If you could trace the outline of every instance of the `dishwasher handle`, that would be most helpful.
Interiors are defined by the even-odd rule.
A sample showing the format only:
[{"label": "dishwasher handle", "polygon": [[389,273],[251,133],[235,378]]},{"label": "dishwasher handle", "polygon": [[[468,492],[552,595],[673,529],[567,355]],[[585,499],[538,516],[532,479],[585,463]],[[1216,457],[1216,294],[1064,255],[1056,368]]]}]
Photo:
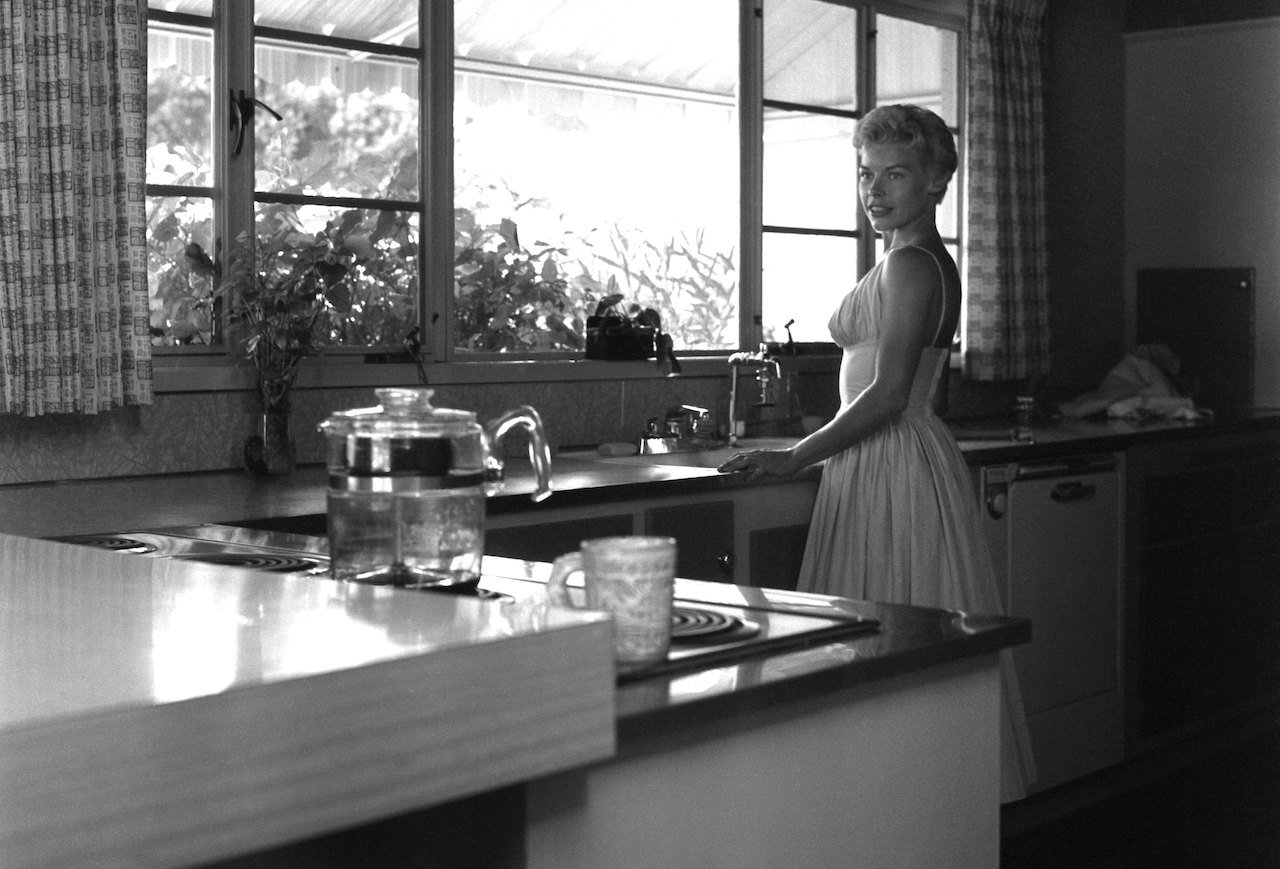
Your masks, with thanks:
[{"label": "dishwasher handle", "polygon": [[1092,500],[1097,495],[1097,486],[1076,480],[1056,484],[1051,491],[1049,496],[1056,502],[1063,503]]}]

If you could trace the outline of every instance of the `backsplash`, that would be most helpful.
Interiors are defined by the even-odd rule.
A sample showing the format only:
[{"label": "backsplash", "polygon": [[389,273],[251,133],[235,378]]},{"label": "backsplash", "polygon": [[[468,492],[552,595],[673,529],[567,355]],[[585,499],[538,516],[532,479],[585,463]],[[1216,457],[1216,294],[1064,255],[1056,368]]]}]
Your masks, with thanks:
[{"label": "backsplash", "polygon": [[[254,428],[257,395],[248,391],[161,393],[153,406],[128,408],[95,415],[52,415],[34,418],[0,417],[0,484],[29,484],[93,478],[224,471],[243,469],[243,444]],[[528,404],[540,411],[552,448],[592,446],[609,441],[636,441],[647,419],[681,403],[710,408],[719,424],[724,422],[729,393],[726,376],[686,376],[670,378],[433,385],[436,405],[472,410],[482,422],[515,405]],[[294,396],[293,428],[300,465],[323,463],[324,442],[316,427],[333,411],[377,404],[372,388],[299,389]],[[796,376],[798,400],[805,414],[829,417],[838,407],[835,372],[806,372]],[[951,392],[951,415],[973,416],[1007,407],[1007,399],[999,389],[968,390],[953,376]],[[506,447],[512,452],[524,450],[519,437],[511,437]]]},{"label": "backsplash", "polygon": [[[158,395],[152,406],[128,408],[95,415],[51,415],[35,418],[5,417],[0,424],[0,485],[108,477],[218,471],[243,468],[243,443],[253,430],[258,400],[252,392],[179,392]],[[552,447],[594,445],[602,442],[638,439],[646,419],[676,404],[687,403],[714,408],[728,401],[724,377],[685,377],[674,379],[433,385],[435,405],[470,410],[483,422],[514,406],[528,403],[540,412]],[[324,442],[316,426],[334,411],[378,404],[372,388],[296,390],[292,423],[300,464],[322,463]],[[519,449],[518,437],[509,439]]]}]

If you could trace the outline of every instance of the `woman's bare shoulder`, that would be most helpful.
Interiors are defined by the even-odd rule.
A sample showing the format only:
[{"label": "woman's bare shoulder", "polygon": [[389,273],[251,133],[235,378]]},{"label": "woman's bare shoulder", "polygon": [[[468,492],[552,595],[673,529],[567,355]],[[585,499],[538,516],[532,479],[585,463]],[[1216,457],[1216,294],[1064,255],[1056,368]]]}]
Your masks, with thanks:
[{"label": "woman's bare shoulder", "polygon": [[941,272],[935,255],[923,247],[913,246],[905,246],[888,251],[883,258],[882,281],[891,288],[908,287],[917,288],[926,292],[937,288],[942,282]]}]

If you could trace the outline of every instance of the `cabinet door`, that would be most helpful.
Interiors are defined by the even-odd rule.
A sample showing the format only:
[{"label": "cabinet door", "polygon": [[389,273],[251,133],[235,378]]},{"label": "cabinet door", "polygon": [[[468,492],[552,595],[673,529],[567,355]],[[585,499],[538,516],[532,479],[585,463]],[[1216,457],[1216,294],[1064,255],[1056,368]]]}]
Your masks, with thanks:
[{"label": "cabinet door", "polygon": [[818,479],[800,479],[762,486],[745,487],[739,490],[735,498],[736,509],[737,543],[735,571],[739,581],[758,586],[792,590],[796,588],[818,485]]},{"label": "cabinet door", "polygon": [[651,508],[645,511],[645,530],[647,534],[673,537],[678,541],[677,575],[685,578],[734,582],[734,505],[732,501],[713,501]]},{"label": "cabinet door", "polygon": [[796,590],[809,529],[807,524],[758,529],[749,533],[749,571],[748,582],[751,586]]},{"label": "cabinet door", "polygon": [[500,528],[490,528],[485,531],[485,554],[535,561],[551,562],[560,555],[578,549],[583,540],[598,537],[633,534],[633,517],[630,511],[558,521]]},{"label": "cabinet door", "polygon": [[1251,715],[1260,705],[1280,698],[1280,475],[1280,432],[1228,434],[1132,448],[1128,490],[1131,527],[1139,528],[1127,559],[1126,596],[1128,723],[1131,750],[1141,751],[1179,740],[1199,730]]}]

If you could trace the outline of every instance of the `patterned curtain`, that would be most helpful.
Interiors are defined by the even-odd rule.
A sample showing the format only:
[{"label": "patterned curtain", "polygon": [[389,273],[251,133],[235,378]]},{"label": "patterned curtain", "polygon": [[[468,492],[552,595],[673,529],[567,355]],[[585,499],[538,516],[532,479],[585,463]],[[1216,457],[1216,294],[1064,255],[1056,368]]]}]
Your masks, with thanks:
[{"label": "patterned curtain", "polygon": [[968,51],[968,184],[969,220],[965,373],[977,380],[1006,380],[1030,378],[1048,373],[1049,354],[1042,84],[1042,21],[1046,0],[970,0]]},{"label": "patterned curtain", "polygon": [[152,403],[144,191],[146,136],[146,0],[0,0],[0,412],[33,416],[51,413],[96,413],[113,407]]}]

